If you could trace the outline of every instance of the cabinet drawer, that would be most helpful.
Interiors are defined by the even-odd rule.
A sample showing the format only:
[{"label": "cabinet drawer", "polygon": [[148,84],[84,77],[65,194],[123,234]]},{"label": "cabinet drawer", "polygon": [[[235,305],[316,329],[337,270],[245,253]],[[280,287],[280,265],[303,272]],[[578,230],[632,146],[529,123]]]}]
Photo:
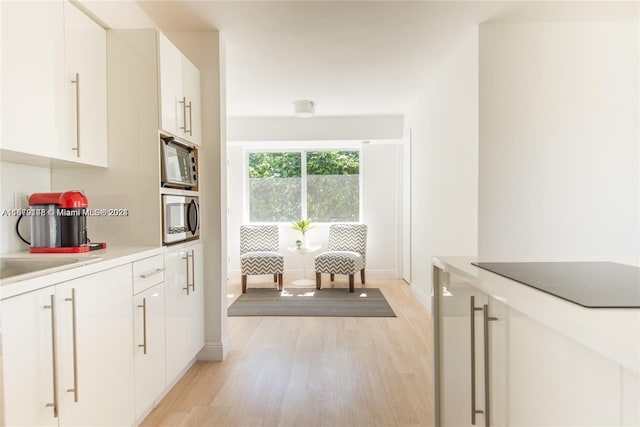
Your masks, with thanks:
[{"label": "cabinet drawer", "polygon": [[133,295],[137,294],[155,285],[164,281],[164,259],[163,255],[158,255],[140,260],[133,263]]}]

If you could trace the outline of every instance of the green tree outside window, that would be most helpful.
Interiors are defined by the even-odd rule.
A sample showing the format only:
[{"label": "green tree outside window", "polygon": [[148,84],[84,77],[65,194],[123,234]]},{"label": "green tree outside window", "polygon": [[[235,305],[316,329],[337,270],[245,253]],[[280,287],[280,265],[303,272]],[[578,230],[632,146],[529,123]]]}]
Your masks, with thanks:
[{"label": "green tree outside window", "polygon": [[309,151],[305,153],[307,189],[306,199],[307,203],[307,212],[302,212],[302,152],[257,152],[249,153],[248,162],[249,177],[250,221],[255,222],[286,222],[298,220],[303,217],[308,217],[317,222],[354,222],[359,220],[359,151]]}]

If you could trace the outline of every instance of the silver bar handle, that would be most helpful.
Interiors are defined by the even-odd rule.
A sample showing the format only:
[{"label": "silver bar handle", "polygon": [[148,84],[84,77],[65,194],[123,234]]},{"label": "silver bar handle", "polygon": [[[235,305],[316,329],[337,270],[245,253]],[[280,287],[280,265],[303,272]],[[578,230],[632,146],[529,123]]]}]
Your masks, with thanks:
[{"label": "silver bar handle", "polygon": [[186,120],[186,112],[187,106],[186,97],[182,97],[182,100],[178,102],[181,104],[182,104],[183,116],[182,115],[183,121],[183,125],[178,128],[182,130],[183,130],[184,133],[187,133]]},{"label": "silver bar handle", "polygon": [[153,271],[149,273],[141,274],[139,278],[146,279],[162,272],[166,270],[163,268],[158,268]]},{"label": "silver bar handle", "polygon": [[192,281],[191,285],[192,289],[192,292],[195,292],[195,257],[194,252],[196,251],[192,249],[191,252],[191,277]]},{"label": "silver bar handle", "polygon": [[490,427],[490,377],[489,348],[489,321],[495,321],[499,318],[489,316],[488,309],[488,305],[484,304],[482,308],[483,314],[484,343],[484,377],[485,385],[484,383],[485,403],[485,426]]},{"label": "silver bar handle", "polygon": [[186,253],[186,256],[182,257],[186,262],[186,287],[182,289],[187,291],[187,295],[189,295],[190,291],[189,290],[190,285],[189,282],[189,254],[188,252],[184,252]]},{"label": "silver bar handle", "polygon": [[143,354],[147,355],[147,326],[146,305],[146,298],[143,298],[143,302],[142,305],[138,305],[138,308],[142,308],[143,312],[143,344],[139,344],[138,347],[143,348]]},{"label": "silver bar handle", "polygon": [[[189,128],[187,131],[185,128],[185,132],[189,134],[190,136],[194,135],[192,133],[193,128],[192,123],[192,103],[190,100],[188,103],[188,106],[185,107],[189,109]],[[186,125],[186,117],[185,119],[185,127]]]},{"label": "silver bar handle", "polygon": [[75,73],[75,79],[70,82],[76,85],[76,143],[76,147],[72,148],[73,151],[76,151],[76,157],[79,158],[80,156],[80,77],[79,73]]},{"label": "silver bar handle", "polygon": [[476,414],[482,414],[483,410],[476,410],[476,377],[475,354],[475,311],[482,311],[483,308],[475,307],[475,296],[470,296],[470,348],[471,370],[471,425],[476,425]]},{"label": "silver bar handle", "polygon": [[74,392],[74,402],[79,402],[78,391],[78,355],[77,336],[76,293],[76,289],[72,287],[72,294],[71,298],[65,298],[65,301],[72,303],[72,329],[73,351],[73,365],[74,383],[73,388],[67,390],[67,392]]},{"label": "silver bar handle", "polygon": [[57,365],[57,353],[56,349],[57,345],[56,323],[55,306],[55,295],[50,295],[50,305],[44,305],[44,309],[51,309],[52,351],[52,367],[53,389],[53,402],[47,404],[44,406],[53,408],[53,415],[56,419],[58,416],[58,388]]}]

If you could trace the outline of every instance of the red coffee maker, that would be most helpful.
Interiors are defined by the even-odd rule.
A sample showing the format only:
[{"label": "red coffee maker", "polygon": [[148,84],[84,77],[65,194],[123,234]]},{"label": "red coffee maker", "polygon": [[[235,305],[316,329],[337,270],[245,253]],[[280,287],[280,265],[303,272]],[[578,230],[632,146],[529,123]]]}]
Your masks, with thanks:
[{"label": "red coffee maker", "polygon": [[69,191],[61,193],[33,193],[29,199],[30,210],[31,232],[30,253],[68,253],[87,252],[93,248],[88,244],[86,222],[86,210],[88,206],[87,198],[80,191]]}]

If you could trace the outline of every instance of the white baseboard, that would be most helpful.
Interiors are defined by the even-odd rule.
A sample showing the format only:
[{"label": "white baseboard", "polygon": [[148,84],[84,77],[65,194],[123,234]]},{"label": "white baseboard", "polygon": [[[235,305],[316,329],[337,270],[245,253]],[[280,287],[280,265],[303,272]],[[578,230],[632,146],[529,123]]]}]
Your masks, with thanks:
[{"label": "white baseboard", "polygon": [[431,296],[422,290],[417,287],[416,285],[410,284],[410,289],[412,293],[421,304],[426,308],[430,315],[432,315],[432,305]]},{"label": "white baseboard", "polygon": [[227,353],[228,349],[228,345],[226,345],[226,339],[221,342],[217,343],[205,343],[204,347],[200,351],[197,356],[197,360],[202,361],[223,361]]}]

